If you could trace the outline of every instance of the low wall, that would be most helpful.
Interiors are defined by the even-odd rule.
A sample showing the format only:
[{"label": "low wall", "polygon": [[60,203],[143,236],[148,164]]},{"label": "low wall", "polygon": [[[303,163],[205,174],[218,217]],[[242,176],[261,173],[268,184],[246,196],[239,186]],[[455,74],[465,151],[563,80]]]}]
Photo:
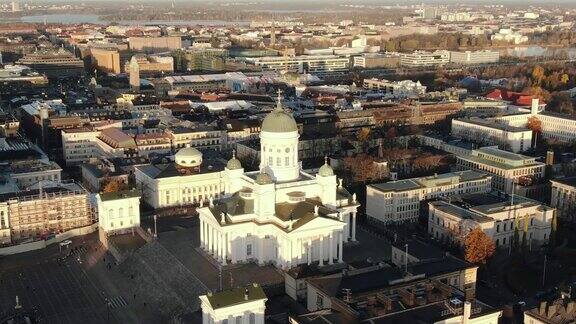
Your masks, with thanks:
[{"label": "low wall", "polygon": [[17,245],[0,248],[0,255],[10,255],[27,252],[44,248],[51,244],[58,243],[70,238],[91,233],[97,230],[99,224],[97,223],[91,225],[79,228],[73,229],[69,231],[62,233],[58,234],[53,238],[46,240],[42,240],[19,244]]}]

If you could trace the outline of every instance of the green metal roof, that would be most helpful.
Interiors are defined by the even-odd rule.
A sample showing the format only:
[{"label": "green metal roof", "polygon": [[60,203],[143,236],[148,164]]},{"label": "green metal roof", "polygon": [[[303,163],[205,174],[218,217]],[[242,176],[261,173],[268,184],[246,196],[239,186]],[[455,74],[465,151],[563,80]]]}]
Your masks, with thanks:
[{"label": "green metal roof", "polygon": [[267,298],[262,288],[258,284],[254,284],[246,287],[241,287],[222,291],[214,293],[211,296],[210,293],[207,297],[213,309],[217,309],[263,299]]}]

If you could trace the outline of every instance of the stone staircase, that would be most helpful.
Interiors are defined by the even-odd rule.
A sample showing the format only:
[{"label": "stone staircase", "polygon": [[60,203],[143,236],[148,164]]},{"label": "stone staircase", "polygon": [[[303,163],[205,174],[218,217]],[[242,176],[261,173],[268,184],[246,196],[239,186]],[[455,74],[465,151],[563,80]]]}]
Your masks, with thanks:
[{"label": "stone staircase", "polygon": [[116,269],[128,280],[134,275],[136,293],[140,300],[144,300],[165,316],[172,318],[197,311],[200,307],[198,296],[206,293],[208,289],[201,281],[157,241],[152,241],[140,248],[122,262]]}]

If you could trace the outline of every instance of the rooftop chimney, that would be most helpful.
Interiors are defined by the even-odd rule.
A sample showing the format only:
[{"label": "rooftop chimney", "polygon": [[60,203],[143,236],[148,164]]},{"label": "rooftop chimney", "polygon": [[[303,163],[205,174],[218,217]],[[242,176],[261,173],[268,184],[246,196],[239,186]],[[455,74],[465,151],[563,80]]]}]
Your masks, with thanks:
[{"label": "rooftop chimney", "polygon": [[548,302],[544,301],[540,303],[539,308],[539,314],[541,315],[545,315],[547,303]]},{"label": "rooftop chimney", "polygon": [[472,309],[470,300],[463,303],[465,304],[464,305],[463,314],[462,323],[465,324],[469,322],[471,315]]},{"label": "rooftop chimney", "polygon": [[569,314],[573,314],[575,312],[576,308],[576,303],[572,301],[569,301],[566,307],[566,313]]},{"label": "rooftop chimney", "polygon": [[547,317],[550,318],[551,318],[556,314],[558,309],[558,305],[554,304],[553,304],[549,306],[548,309]]},{"label": "rooftop chimney", "polygon": [[531,115],[536,115],[538,112],[539,104],[539,100],[538,98],[534,98],[532,99],[531,108]]},{"label": "rooftop chimney", "polygon": [[244,300],[248,300],[249,298],[249,292],[248,288],[245,288],[244,296]]}]

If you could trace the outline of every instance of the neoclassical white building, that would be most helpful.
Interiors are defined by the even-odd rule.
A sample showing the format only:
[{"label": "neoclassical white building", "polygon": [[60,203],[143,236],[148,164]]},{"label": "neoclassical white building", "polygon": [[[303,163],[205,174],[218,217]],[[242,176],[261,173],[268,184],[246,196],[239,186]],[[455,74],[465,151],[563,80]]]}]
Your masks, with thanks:
[{"label": "neoclassical white building", "polygon": [[132,230],[140,225],[140,192],[135,189],[116,192],[102,193],[96,195],[99,227],[107,234],[124,233]]},{"label": "neoclassical white building", "polygon": [[286,269],[299,264],[317,262],[321,265],[342,262],[343,243],[355,240],[356,213],[358,206],[355,195],[350,195],[337,179],[331,167],[325,163],[316,174],[304,171],[298,158],[298,130],[294,118],[282,109],[280,98],[277,107],[263,120],[261,132],[261,162],[259,171],[245,172],[239,160],[233,157],[222,172],[223,193],[218,201],[210,196],[208,204],[199,208],[201,248],[222,264],[254,261],[260,264],[271,263]]},{"label": "neoclassical white building", "polygon": [[199,296],[201,302],[202,316],[202,324],[231,324],[235,323],[242,324],[265,324],[265,311],[267,298],[262,288],[257,283],[246,287],[241,287],[215,292],[208,292],[208,294]]}]

